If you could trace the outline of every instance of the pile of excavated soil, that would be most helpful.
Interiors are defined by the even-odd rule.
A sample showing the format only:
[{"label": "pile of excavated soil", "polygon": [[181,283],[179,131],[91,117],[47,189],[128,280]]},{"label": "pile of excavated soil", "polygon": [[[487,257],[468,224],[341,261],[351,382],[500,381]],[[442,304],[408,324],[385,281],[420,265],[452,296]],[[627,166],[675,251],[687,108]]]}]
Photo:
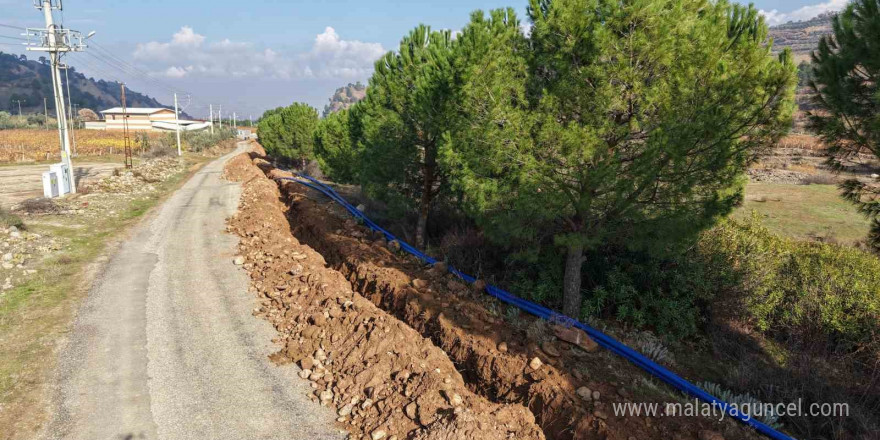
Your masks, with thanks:
[{"label": "pile of excavated soil", "polygon": [[[458,438],[463,431],[475,438],[491,438],[489,433],[472,433],[473,428],[516,420],[515,426],[529,432],[524,420],[535,420],[548,439],[706,439],[761,438],[755,432],[726,418],[723,422],[700,417],[620,416],[613,411],[613,404],[661,401],[655,395],[641,396],[637,384],[644,383],[645,373],[601,350],[592,353],[555,336],[551,327],[543,334],[508,325],[478,287],[465,285],[442,267],[428,268],[346,216],[339,207],[296,183],[267,180],[288,176],[254,154],[231,160],[226,174],[246,182],[241,214],[230,224],[243,238],[241,247],[259,294],[266,296],[261,313],[276,325],[287,348],[278,357],[298,362],[315,382],[317,402],[325,389],[325,403],[333,402],[361,434],[393,425],[397,438]],[[448,411],[460,399],[442,389],[435,405],[446,401],[446,413],[427,405],[432,418],[421,420],[421,400],[407,395],[411,387],[399,388],[398,373],[412,381],[415,365],[424,363],[423,371],[433,372],[456,386],[454,390],[466,404],[499,405],[516,416],[471,411]],[[425,347],[422,356],[443,363],[437,366],[417,359],[384,360],[380,380],[370,377],[371,358],[407,340]],[[380,396],[391,405],[375,418],[351,419],[359,404],[346,408],[354,395],[375,405],[375,386],[352,385],[347,379],[361,375],[367,383],[394,379],[390,391],[385,381]],[[344,324],[352,306],[365,308],[387,321],[363,321],[364,309],[357,309],[358,320],[346,324],[339,335],[335,323]],[[315,366],[332,367],[330,380],[321,383],[323,370],[316,374]],[[343,389],[354,388],[353,393],[335,402],[340,381]],[[682,398],[667,393],[664,401],[678,402]],[[377,328],[390,332],[387,336],[372,336]],[[257,198],[264,208],[252,214]],[[417,390],[437,388],[429,382]],[[437,390],[425,392],[437,399]],[[314,288],[326,284],[331,291]],[[515,438],[531,436],[520,431]],[[397,331],[404,339],[398,342]]]},{"label": "pile of excavated soil", "polygon": [[543,434],[528,409],[520,405],[493,403],[470,390],[446,353],[412,328],[353,291],[350,283],[341,273],[328,267],[323,256],[293,237],[286,217],[287,207],[280,201],[281,195],[276,184],[262,175],[246,154],[230,160],[225,173],[226,178],[243,182],[239,213],[229,221],[229,230],[241,236],[240,253],[235,262],[248,270],[252,280],[252,291],[260,297],[262,306],[254,313],[270,321],[280,334],[277,340],[284,348],[273,356],[275,362],[296,362],[301,368],[301,377],[312,382],[312,400],[335,409],[339,417],[337,421],[352,433],[352,438],[379,439],[544,439]]}]

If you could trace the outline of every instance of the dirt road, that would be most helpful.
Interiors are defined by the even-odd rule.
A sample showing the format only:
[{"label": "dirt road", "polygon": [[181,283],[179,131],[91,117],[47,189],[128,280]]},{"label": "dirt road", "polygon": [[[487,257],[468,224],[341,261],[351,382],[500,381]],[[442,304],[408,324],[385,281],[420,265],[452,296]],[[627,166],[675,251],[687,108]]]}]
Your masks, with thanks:
[{"label": "dirt road", "polygon": [[[29,198],[39,197],[43,196],[42,173],[49,170],[49,166],[45,164],[36,165],[4,166],[0,167],[0,207],[8,207]],[[122,167],[122,163],[74,163],[76,179],[79,185],[87,184],[111,175],[114,169]]]},{"label": "dirt road", "polygon": [[225,219],[237,210],[241,186],[219,178],[228,156],[207,165],[136,229],[111,259],[81,308],[73,332],[61,352],[50,421],[43,439],[309,439],[342,438],[333,424],[334,413],[309,401],[307,383],[296,378],[296,366],[273,366],[266,357],[275,350],[269,341],[277,334],[269,324],[250,315],[256,301],[247,293],[248,277],[232,263],[236,239],[225,233]]}]

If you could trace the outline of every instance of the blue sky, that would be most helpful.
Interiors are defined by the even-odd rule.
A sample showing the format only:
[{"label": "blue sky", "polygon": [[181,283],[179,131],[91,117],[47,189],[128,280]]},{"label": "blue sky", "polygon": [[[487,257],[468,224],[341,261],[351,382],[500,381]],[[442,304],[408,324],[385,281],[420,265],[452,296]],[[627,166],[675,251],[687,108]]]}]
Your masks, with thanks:
[{"label": "blue sky", "polygon": [[[151,94],[163,102],[171,103],[169,89],[186,90],[190,95],[188,112],[195,115],[206,113],[208,103],[223,104],[224,112],[235,110],[240,116],[257,115],[266,109],[301,100],[321,109],[336,87],[368,78],[375,58],[396,45],[402,35],[419,23],[456,30],[465,25],[472,10],[511,6],[524,18],[526,1],[473,0],[469,1],[382,0],[366,1],[342,0],[288,1],[268,0],[235,1],[127,0],[65,0],[62,20],[65,26],[85,32],[95,30],[97,47],[88,49],[92,54],[76,54],[67,59],[69,63],[86,74],[100,78],[125,81],[133,89]],[[764,12],[770,24],[810,18],[824,11],[841,9],[846,0],[759,0],[754,4]],[[0,0],[0,24],[35,27],[42,25],[42,17],[29,0]],[[15,36],[20,31],[0,26],[0,36]],[[3,52],[21,52],[16,46],[1,45]],[[136,67],[136,71],[112,58],[108,53]]]}]

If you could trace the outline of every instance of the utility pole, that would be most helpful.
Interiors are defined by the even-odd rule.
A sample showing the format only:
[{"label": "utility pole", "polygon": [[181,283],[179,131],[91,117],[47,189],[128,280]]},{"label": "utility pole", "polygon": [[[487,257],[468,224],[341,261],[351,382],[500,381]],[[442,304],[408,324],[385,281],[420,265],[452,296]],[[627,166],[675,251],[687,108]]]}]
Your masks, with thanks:
[{"label": "utility pole", "polygon": [[211,133],[213,136],[214,132],[214,129],[213,124],[214,126],[213,119],[213,105],[211,104],[209,105],[210,117],[210,125]]},{"label": "utility pole", "polygon": [[180,129],[179,120],[178,103],[178,99],[176,91],[174,94],[175,116],[176,124],[176,134],[177,146],[178,156],[182,155],[180,139]]},{"label": "utility pole", "polygon": [[73,104],[72,122],[73,124],[73,156],[76,157],[77,155],[77,145],[76,134],[75,130],[77,129],[78,115],[78,104]]},{"label": "utility pole", "polygon": [[[59,65],[62,54],[73,51],[80,51],[85,48],[84,39],[81,33],[55,26],[53,16],[53,9],[63,10],[61,0],[43,0],[39,3],[35,2],[35,7],[43,12],[46,25],[45,29],[30,28],[26,30],[28,38],[27,50],[49,52],[52,72],[52,80],[56,106],[57,120],[61,150],[62,161],[67,167],[67,180],[70,184],[70,193],[76,193],[75,175],[71,158],[71,147],[66,118],[66,103],[64,99],[64,91],[61,85]],[[31,36],[37,37],[37,41],[33,43],[29,40]],[[91,37],[95,32],[91,32],[86,38]]]},{"label": "utility pole", "polygon": [[133,162],[131,145],[130,141],[128,119],[125,92],[125,84],[120,82],[121,92],[121,102],[122,108],[123,128],[124,134],[123,138],[124,144],[125,169],[133,169]]},{"label": "utility pole", "polygon": [[237,121],[236,114],[237,113],[233,112],[233,127],[237,127]]},{"label": "utility pole", "polygon": [[73,145],[73,151],[72,149],[73,156],[76,156],[76,134],[75,130],[76,128],[73,122],[73,107],[71,104],[71,98],[69,77],[68,74],[69,66],[65,65],[63,66],[65,73],[65,81],[67,90],[68,106],[68,113],[64,116],[69,118],[69,126],[71,127],[70,132],[72,137]]},{"label": "utility pole", "polygon": [[44,97],[44,118],[45,116],[44,122],[44,126],[45,130],[48,130],[48,114],[47,99],[48,98]]},{"label": "utility pole", "polygon": [[23,118],[22,117],[21,103],[24,102],[26,103],[26,101],[20,100],[13,100],[14,103],[15,101],[18,105],[19,112],[19,118]]},{"label": "utility pole", "polygon": [[218,113],[218,117],[221,130],[223,126],[222,115],[222,103],[219,107]]}]

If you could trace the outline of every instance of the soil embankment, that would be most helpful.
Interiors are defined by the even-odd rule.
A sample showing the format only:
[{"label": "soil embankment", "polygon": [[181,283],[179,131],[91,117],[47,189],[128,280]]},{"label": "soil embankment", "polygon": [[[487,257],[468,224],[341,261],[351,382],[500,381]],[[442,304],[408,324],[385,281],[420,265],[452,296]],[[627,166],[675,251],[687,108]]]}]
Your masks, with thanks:
[{"label": "soil embankment", "polygon": [[239,212],[230,222],[228,228],[241,236],[241,261],[250,272],[254,291],[264,298],[262,307],[255,311],[270,321],[279,332],[279,341],[286,347],[274,356],[277,362],[295,362],[302,368],[301,377],[312,380],[313,400],[337,409],[338,422],[354,433],[373,439],[544,439],[530,412],[524,406],[493,403],[470,390],[446,353],[413,329],[353,291],[349,282],[341,273],[328,267],[320,254],[294,237],[289,228],[278,187],[255,167],[247,156],[238,156],[227,168],[227,178],[245,182]]},{"label": "soil embankment", "polygon": [[[504,432],[499,423],[518,439],[544,435],[553,439],[688,439],[759,438],[754,432],[728,420],[721,424],[704,418],[617,416],[611,406],[616,403],[657,401],[657,397],[640,396],[637,385],[644,376],[641,372],[603,352],[590,353],[554,337],[554,328],[539,321],[513,328],[501,316],[494,301],[439,268],[426,267],[343,214],[340,208],[296,183],[271,180],[289,176],[255,155],[234,160],[237,177],[246,181],[241,213],[229,226],[243,237],[242,247],[257,293],[265,298],[261,313],[274,323],[286,348],[277,358],[298,362],[308,373],[302,374],[315,382],[315,400],[338,406],[341,420],[367,435],[378,429],[402,438],[459,438],[457,432],[470,432],[474,427],[495,427],[475,438],[488,438]],[[358,406],[366,400],[370,403],[365,411]]]}]

